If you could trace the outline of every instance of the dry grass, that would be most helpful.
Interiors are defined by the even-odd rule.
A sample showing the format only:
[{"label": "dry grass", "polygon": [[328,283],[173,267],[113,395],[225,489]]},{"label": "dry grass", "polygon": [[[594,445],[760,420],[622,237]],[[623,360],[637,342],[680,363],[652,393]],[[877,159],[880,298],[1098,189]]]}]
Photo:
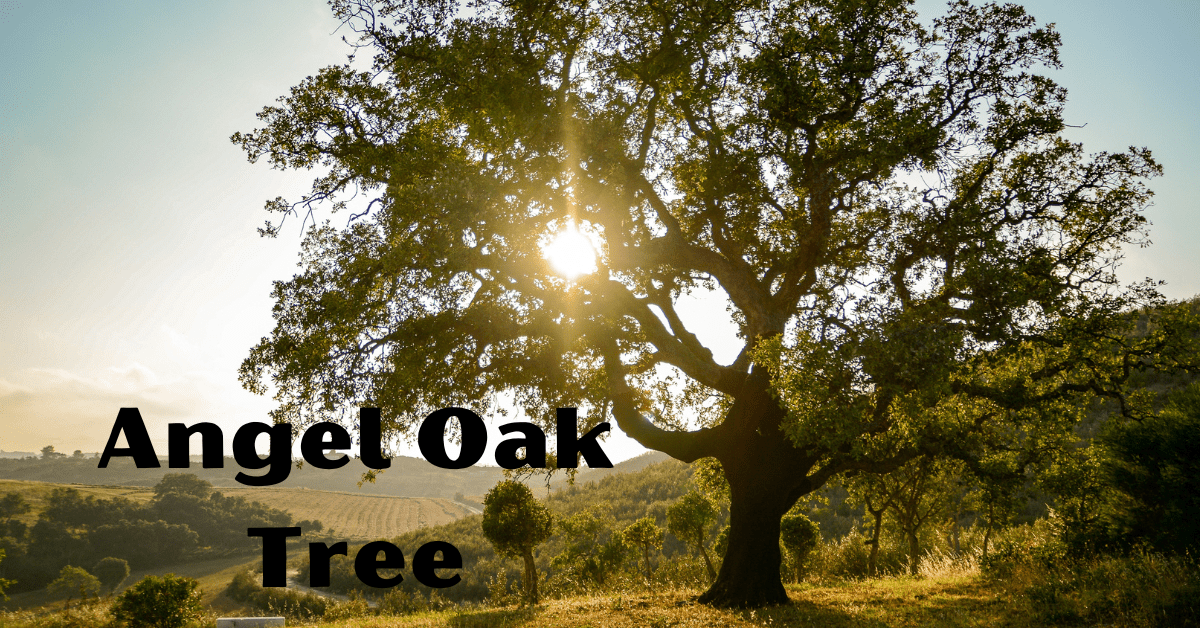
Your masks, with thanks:
[{"label": "dry grass", "polygon": [[801,585],[788,587],[793,604],[750,611],[721,610],[694,603],[697,590],[650,591],[632,594],[572,598],[548,601],[535,607],[449,611],[402,617],[366,617],[310,625],[322,628],[545,628],[659,628],[744,627],[917,628],[934,628],[1032,625],[1012,613],[1012,606],[1002,600],[976,575],[956,575],[933,578],[885,578],[820,586]]}]

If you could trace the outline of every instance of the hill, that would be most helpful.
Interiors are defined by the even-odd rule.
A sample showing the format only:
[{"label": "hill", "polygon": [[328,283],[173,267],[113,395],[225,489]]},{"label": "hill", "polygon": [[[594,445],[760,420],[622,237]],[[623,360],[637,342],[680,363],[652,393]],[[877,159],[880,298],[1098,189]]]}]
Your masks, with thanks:
[{"label": "hill", "polygon": [[[404,497],[452,498],[457,494],[479,499],[503,477],[503,470],[497,467],[478,466],[460,470],[442,469],[422,459],[409,457],[395,457],[390,468],[378,475],[374,483],[360,483],[366,467],[355,460],[340,469],[324,470],[307,465],[292,469],[287,479],[273,487]],[[236,474],[243,471],[250,475],[261,475],[261,471],[243,469],[230,458],[226,458],[224,468],[203,469],[197,456],[188,469],[168,469],[165,458],[160,468],[139,469],[127,458],[113,459],[105,470],[97,468],[98,458],[68,458],[45,459],[40,458],[0,459],[0,479],[120,487],[154,487],[166,473],[192,473],[220,488],[243,488],[234,478]],[[612,473],[633,472],[667,457],[656,451],[615,465],[613,469],[583,469],[576,475],[579,482],[598,480]],[[565,475],[556,475],[550,485],[561,486],[566,484]],[[529,480],[531,487],[544,481],[538,478]]]},{"label": "hill", "polygon": [[[359,541],[377,540],[425,527],[446,524],[471,514],[471,509],[446,498],[414,498],[315,490],[304,488],[254,487],[219,487],[224,495],[239,497],[290,513],[295,521],[314,520],[322,522],[327,533],[332,528],[340,539]],[[36,522],[50,493],[57,488],[74,488],[84,497],[93,496],[98,499],[108,500],[120,497],[139,503],[148,503],[153,496],[151,488],[120,486],[105,486],[44,482],[26,480],[0,480],[0,495],[15,492],[24,496],[33,507],[31,511],[16,518],[31,526]]]}]

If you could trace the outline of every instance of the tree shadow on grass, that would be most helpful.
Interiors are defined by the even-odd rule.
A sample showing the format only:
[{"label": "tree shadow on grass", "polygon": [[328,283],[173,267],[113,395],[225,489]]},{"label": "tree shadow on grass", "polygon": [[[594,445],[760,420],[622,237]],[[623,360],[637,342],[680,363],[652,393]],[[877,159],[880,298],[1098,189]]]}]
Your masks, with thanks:
[{"label": "tree shadow on grass", "polygon": [[794,600],[788,604],[757,609],[751,618],[749,610],[742,613],[743,618],[759,623],[774,626],[820,626],[824,628],[888,628],[889,624],[878,619],[866,617],[824,604],[803,600]]},{"label": "tree shadow on grass", "polygon": [[527,607],[507,609],[497,609],[459,614],[447,619],[447,624],[452,628],[502,628],[518,625],[533,618],[537,612],[536,607]]}]

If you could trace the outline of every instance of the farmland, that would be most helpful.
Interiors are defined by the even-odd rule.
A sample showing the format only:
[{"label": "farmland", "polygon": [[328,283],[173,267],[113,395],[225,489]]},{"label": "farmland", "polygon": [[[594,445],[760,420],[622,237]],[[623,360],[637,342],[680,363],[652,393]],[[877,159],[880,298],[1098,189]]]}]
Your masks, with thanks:
[{"label": "farmland", "polygon": [[[218,491],[230,496],[237,496],[291,513],[294,520],[316,520],[322,522],[326,531],[333,529],[342,540],[374,540],[385,539],[421,527],[441,525],[471,514],[468,509],[445,498],[418,498],[315,490],[300,488],[260,487],[256,488],[218,487]],[[0,480],[0,495],[12,492],[21,493],[33,506],[32,512],[18,517],[30,525],[36,522],[37,514],[43,509],[46,496],[55,488],[74,488],[85,496],[94,496],[99,499],[122,497],[138,502],[147,502],[154,496],[151,488],[123,486],[102,486],[14,480]]]},{"label": "farmland", "polygon": [[470,514],[466,508],[446,498],[415,498],[314,490],[299,488],[220,488],[221,492],[231,496],[238,496],[289,512],[295,520],[316,520],[322,522],[327,533],[332,527],[339,539],[356,540],[377,540],[389,538],[404,532],[423,527],[445,524]]}]

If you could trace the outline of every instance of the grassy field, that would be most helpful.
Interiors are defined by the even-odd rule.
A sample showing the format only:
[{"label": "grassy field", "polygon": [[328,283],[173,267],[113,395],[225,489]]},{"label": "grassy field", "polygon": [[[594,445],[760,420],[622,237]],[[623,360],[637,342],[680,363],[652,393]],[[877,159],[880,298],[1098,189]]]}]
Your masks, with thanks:
[{"label": "grassy field", "polygon": [[[1038,626],[1018,604],[1006,602],[977,575],[930,578],[884,578],[825,585],[790,585],[788,591],[793,604],[750,611],[718,610],[693,602],[699,591],[685,590],[648,591],[547,601],[534,607],[484,608],[423,613],[409,616],[369,616],[307,624],[288,621],[289,626],[303,625],[318,628],[664,628],[739,627],[804,628],[815,627],[842,628],[958,628],[996,626],[1019,628]],[[32,627],[52,625],[14,615],[0,616],[0,623]],[[211,616],[199,624],[207,624],[223,610],[219,605]]]},{"label": "grassy field", "polygon": [[548,601],[536,607],[433,613],[407,618],[372,617],[313,625],[323,628],[377,628],[392,627],[449,628],[488,627],[521,628],[561,627],[565,628],[730,627],[768,626],[773,627],[885,628],[922,627],[936,628],[990,626],[1034,626],[987,588],[978,576],[929,579],[888,578],[823,586],[788,587],[793,604],[752,611],[719,610],[693,602],[698,591],[678,590]]}]

